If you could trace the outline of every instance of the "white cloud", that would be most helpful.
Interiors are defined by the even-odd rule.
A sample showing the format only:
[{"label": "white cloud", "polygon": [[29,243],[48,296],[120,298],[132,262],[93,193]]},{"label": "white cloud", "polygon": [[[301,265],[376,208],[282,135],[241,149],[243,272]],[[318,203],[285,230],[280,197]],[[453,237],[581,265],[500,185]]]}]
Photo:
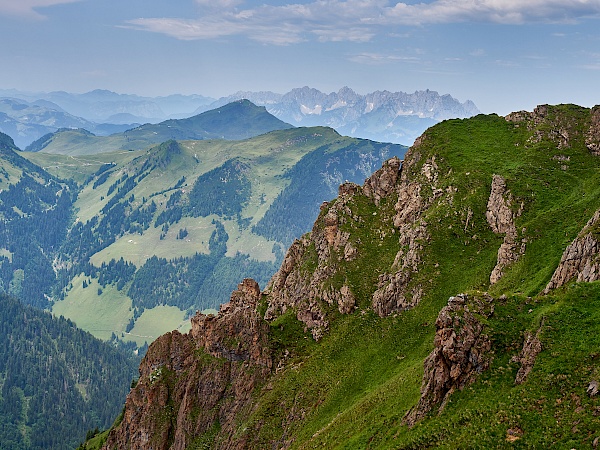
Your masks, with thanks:
[{"label": "white cloud", "polygon": [[479,49],[475,49],[469,53],[470,56],[477,57],[485,56],[486,54],[485,50],[480,48]]},{"label": "white cloud", "polygon": [[421,60],[417,57],[402,56],[385,54],[365,52],[350,56],[348,59],[353,62],[361,64],[375,65],[379,65],[394,62],[420,63]]},{"label": "white cloud", "polygon": [[508,24],[519,24],[527,22],[572,22],[585,17],[596,16],[600,15],[600,0],[438,0],[431,3],[421,3],[410,5],[401,2],[392,7],[386,17],[387,22],[397,24],[455,23],[468,21],[501,23]]},{"label": "white cloud", "polygon": [[[557,22],[568,23],[584,18],[600,16],[600,0],[435,0],[431,2],[408,3],[385,0],[316,0],[310,3],[293,3],[282,5],[264,5],[247,9],[237,8],[242,4],[242,0],[195,0],[200,6],[206,6],[207,14],[197,19],[155,18],[142,18],[128,22],[129,26],[137,29],[161,33],[180,39],[208,39],[226,36],[242,35],[261,42],[282,45],[304,41],[315,35],[319,41],[339,41],[362,42],[369,41],[379,32],[398,32],[397,27],[444,23],[485,22],[508,24],[520,24],[530,22],[553,23]],[[0,0],[5,3],[9,0]]]},{"label": "white cloud", "polygon": [[368,42],[373,38],[374,34],[372,31],[364,28],[355,28],[341,29],[337,28],[321,29],[316,29],[312,30],[313,34],[317,35],[320,42],[325,42],[329,41],[334,42],[340,42],[344,41],[351,42]]},{"label": "white cloud", "polygon": [[196,3],[200,5],[205,6],[224,8],[229,8],[234,7],[244,2],[241,0],[195,0]]},{"label": "white cloud", "polygon": [[42,19],[45,17],[37,10],[40,8],[48,7],[61,4],[73,3],[81,0],[0,0],[0,15],[18,16],[30,19]]}]

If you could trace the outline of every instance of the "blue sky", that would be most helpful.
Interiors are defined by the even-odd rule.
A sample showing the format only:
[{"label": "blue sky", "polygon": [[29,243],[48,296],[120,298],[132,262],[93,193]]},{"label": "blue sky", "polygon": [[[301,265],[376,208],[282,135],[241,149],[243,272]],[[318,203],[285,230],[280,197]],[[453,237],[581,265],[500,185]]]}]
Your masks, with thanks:
[{"label": "blue sky", "polygon": [[588,107],[600,103],[600,0],[361,0],[292,0],[281,2],[267,0],[0,0],[0,30],[2,66],[0,73],[0,88],[36,91],[62,90],[82,93],[96,88],[153,96],[180,93],[218,97],[242,90],[283,92],[306,85],[331,93],[346,85],[363,94],[377,90],[412,92],[427,89],[448,93],[462,101],[472,99],[483,112],[504,114],[544,103],[577,103]]}]

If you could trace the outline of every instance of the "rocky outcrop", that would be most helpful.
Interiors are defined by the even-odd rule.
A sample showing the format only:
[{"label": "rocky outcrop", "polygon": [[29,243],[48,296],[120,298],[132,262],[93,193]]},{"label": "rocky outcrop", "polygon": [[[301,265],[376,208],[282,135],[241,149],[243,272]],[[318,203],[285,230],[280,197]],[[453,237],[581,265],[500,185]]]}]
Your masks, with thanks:
[{"label": "rocky outcrop", "polygon": [[434,409],[442,410],[452,393],[462,389],[473,381],[479,373],[488,368],[491,361],[490,349],[491,343],[490,339],[485,333],[485,327],[476,316],[490,317],[494,310],[493,299],[486,294],[476,297],[472,297],[462,294],[450,298],[447,306],[441,310],[436,321],[436,333],[434,343],[434,349],[426,359],[424,365],[424,372],[421,390],[421,396],[417,405],[409,411],[404,420],[410,427]]},{"label": "rocky outcrop", "polygon": [[363,195],[378,205],[382,199],[396,193],[401,163],[398,158],[393,158],[384,163],[383,167],[366,180],[363,187],[348,182],[341,185],[335,202],[322,204],[321,213],[310,233],[292,244],[279,271],[274,275],[265,291],[269,296],[269,303],[264,319],[272,320],[290,309],[296,312],[296,317],[303,322],[315,340],[320,339],[329,327],[326,311],[328,307],[334,306],[343,314],[352,313],[356,308],[356,298],[349,285],[345,283],[338,288],[334,288],[331,281],[337,272],[336,261],[351,262],[359,256],[361,250],[350,240],[350,233],[343,230],[345,224],[362,225],[363,219],[355,214],[349,206],[356,195]]},{"label": "rocky outcrop", "polygon": [[588,222],[575,240],[567,247],[562,256],[560,262],[551,279],[545,288],[544,293],[548,293],[553,289],[560,287],[574,279],[578,282],[591,282],[600,279],[600,244],[598,240],[600,221],[600,210],[598,210]]},{"label": "rocky outcrop", "polygon": [[365,182],[363,186],[363,193],[368,197],[372,199],[376,205],[379,205],[381,199],[386,197],[396,189],[398,179],[400,172],[401,162],[396,156],[383,164],[382,168],[369,177]]},{"label": "rocky outcrop", "polygon": [[594,106],[591,111],[591,124],[589,129],[586,134],[585,141],[586,146],[593,155],[600,156],[600,106]]},{"label": "rocky outcrop", "polygon": [[[420,301],[422,294],[421,286],[411,286],[411,281],[420,264],[423,245],[428,239],[428,235],[423,213],[435,198],[437,192],[441,192],[434,187],[438,177],[437,172],[437,165],[434,157],[424,163],[421,169],[421,176],[432,185],[433,196],[428,198],[422,196],[423,183],[408,176],[406,171],[402,170],[398,187],[398,200],[395,206],[396,213],[393,220],[398,232],[400,249],[397,254],[392,268],[395,272],[382,274],[379,278],[378,288],[372,296],[372,306],[375,312],[382,317],[413,307]],[[420,157],[418,151],[418,143],[411,150],[411,154],[407,155],[408,164],[414,165]]]},{"label": "rocky outcrop", "polygon": [[136,386],[128,395],[121,423],[111,431],[103,449],[136,450],[155,450],[159,449],[182,450],[192,446],[195,437],[205,433],[218,433],[222,448],[246,448],[246,442],[235,437],[236,419],[244,409],[250,408],[253,391],[264,382],[273,369],[268,342],[268,325],[256,311],[261,294],[256,282],[246,278],[232,295],[229,303],[222,306],[218,316],[198,314],[192,319],[192,330],[188,335],[174,331],[162,336],[151,345],[140,367],[140,377]]},{"label": "rocky outcrop", "polygon": [[515,362],[521,364],[515,379],[515,384],[522,384],[526,379],[533,368],[536,359],[538,355],[542,350],[542,344],[540,338],[543,325],[543,321],[536,333],[526,332],[523,347],[519,354],[511,359],[511,362]]},{"label": "rocky outcrop", "polygon": [[513,196],[507,188],[504,178],[498,175],[493,176],[490,196],[487,205],[486,217],[487,221],[495,234],[504,234],[504,239],[498,251],[497,259],[497,263],[490,276],[490,283],[495,284],[502,276],[506,267],[516,261],[525,251],[526,240],[519,241],[517,229],[515,223],[515,218],[521,214],[522,208],[517,211],[513,211],[514,201]]}]

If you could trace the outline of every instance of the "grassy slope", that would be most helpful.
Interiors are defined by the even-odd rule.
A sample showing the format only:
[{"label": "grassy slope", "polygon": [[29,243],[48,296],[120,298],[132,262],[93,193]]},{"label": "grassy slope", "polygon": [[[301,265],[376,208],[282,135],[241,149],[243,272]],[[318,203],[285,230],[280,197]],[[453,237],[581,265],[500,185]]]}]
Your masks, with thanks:
[{"label": "grassy slope", "polygon": [[53,175],[61,179],[71,179],[81,185],[104,164],[114,162],[120,165],[123,165],[131,161],[134,157],[138,155],[137,152],[121,151],[117,152],[108,152],[91,155],[70,155],[52,154],[40,152],[20,152],[22,156],[41,167]]},{"label": "grassy slope", "polygon": [[[186,179],[181,188],[189,192],[198,176],[222,165],[231,158],[237,158],[249,166],[246,176],[251,181],[251,195],[241,214],[242,219],[250,219],[248,227],[241,228],[237,222],[213,215],[203,218],[185,218],[173,225],[164,239],[160,240],[161,228],[152,226],[142,234],[126,234],[108,247],[93,255],[90,262],[98,267],[104,262],[122,257],[140,267],[153,255],[168,259],[208,252],[208,241],[214,228],[213,219],[223,223],[229,236],[227,256],[233,256],[239,251],[259,261],[274,261],[273,242],[251,232],[251,226],[257,223],[289,182],[283,175],[305,155],[324,145],[329,145],[328,151],[333,152],[360,140],[339,136],[334,130],[323,127],[314,127],[276,131],[242,141],[204,140],[200,141],[184,141],[180,143],[181,152],[167,156],[159,146],[146,150],[98,153],[93,155],[65,155],[42,153],[22,153],[30,160],[57,176],[73,179],[83,185],[75,205],[77,220],[84,223],[98,215],[111,198],[108,194],[109,187],[125,174],[132,174],[150,158],[158,166],[131,191],[135,198],[133,204],[138,206],[153,201],[157,204],[156,216],[163,210],[178,181],[185,175]],[[94,289],[87,288],[82,301],[73,301],[81,292],[70,292],[66,300],[55,305],[52,311],[72,319],[85,329],[104,337],[122,330],[133,314],[128,310],[131,301],[123,295],[128,290],[105,289],[102,296],[97,296],[97,285]],[[109,327],[103,304],[108,297],[119,311],[124,308],[122,323]],[[105,183],[95,188],[89,179],[104,163],[116,163]],[[176,239],[177,231],[185,227],[189,233],[184,240]],[[181,311],[181,318],[167,322],[175,328],[180,325],[183,315]],[[133,335],[125,335],[125,339],[141,340]],[[80,285],[82,280],[75,279],[73,285]],[[157,326],[160,333],[166,330],[161,326]]]},{"label": "grassy slope", "polygon": [[[572,118],[572,147],[558,150],[547,138],[536,144],[525,143],[532,133],[494,116],[480,116],[473,119],[447,121],[427,131],[428,138],[419,149],[423,156],[414,173],[429,156],[437,155],[441,189],[452,186],[457,189],[451,207],[433,205],[426,218],[432,238],[426,245],[426,262],[420,267],[416,282],[424,287],[425,295],[418,308],[381,320],[368,311],[336,318],[327,336],[318,345],[303,336],[303,331],[294,318],[285,315],[272,324],[274,341],[290,347],[295,357],[260,396],[259,406],[241,427],[252,431],[256,423],[263,424],[255,440],[264,444],[281,438],[281,425],[291,423],[287,436],[294,448],[501,448],[515,446],[521,448],[571,447],[583,443],[590,445],[600,426],[596,413],[600,400],[585,397],[588,382],[600,374],[597,327],[600,302],[600,284],[575,285],[548,296],[537,295],[549,279],[567,245],[600,205],[600,161],[585,150],[582,136],[576,134],[590,122],[588,110],[563,105],[555,110]],[[518,203],[525,202],[525,209],[517,224],[527,241],[526,254],[490,292],[495,295],[508,294],[508,300],[497,303],[496,314],[488,321],[489,333],[493,338],[495,357],[492,366],[473,386],[454,396],[442,415],[430,417],[410,430],[400,420],[419,397],[423,360],[432,349],[435,317],[451,295],[487,288],[501,238],[492,234],[484,218],[493,173],[502,175]],[[373,216],[366,201],[356,205],[366,223],[352,234],[373,249],[348,265],[345,274],[364,311],[369,303],[373,279],[397,251],[397,241],[383,239],[381,248],[367,230],[389,226],[379,222],[386,212]],[[522,347],[524,330],[536,330],[544,317],[542,337],[544,347],[528,380],[521,386],[513,385],[518,365],[508,361]],[[517,427],[525,432],[514,445],[506,442],[506,430]],[[566,171],[553,156],[570,156]],[[464,226],[469,207],[474,213],[470,226]]]},{"label": "grassy slope", "polygon": [[[145,342],[150,343],[160,335],[175,329],[185,332],[189,330],[191,326],[184,313],[175,307],[165,306],[159,306],[145,311],[137,320],[135,326],[130,332],[126,332],[126,327],[133,314],[131,307],[131,300],[122,292],[118,291],[114,285],[110,285],[102,289],[102,294],[98,295],[99,284],[96,279],[89,279],[80,275],[72,280],[73,287],[64,300],[55,303],[52,310],[55,315],[67,317],[76,323],[78,327],[88,331],[96,337],[108,341],[113,333],[124,340],[133,341],[141,347]],[[84,278],[91,282],[87,287],[83,288]]]}]

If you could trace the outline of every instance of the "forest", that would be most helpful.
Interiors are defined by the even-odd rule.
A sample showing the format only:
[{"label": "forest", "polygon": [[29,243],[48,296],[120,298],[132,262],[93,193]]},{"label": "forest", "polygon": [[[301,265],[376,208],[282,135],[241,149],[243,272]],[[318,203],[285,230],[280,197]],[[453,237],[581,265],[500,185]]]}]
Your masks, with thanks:
[{"label": "forest", "polygon": [[22,303],[18,300],[5,294],[0,294],[0,429],[1,449],[6,450],[38,449],[43,450],[65,450],[75,448],[84,438],[88,430],[98,428],[103,429],[111,425],[119,410],[119,404],[123,402],[131,381],[135,378],[139,361],[131,352],[102,341],[77,328],[73,322],[62,317],[57,318],[48,313]]}]

